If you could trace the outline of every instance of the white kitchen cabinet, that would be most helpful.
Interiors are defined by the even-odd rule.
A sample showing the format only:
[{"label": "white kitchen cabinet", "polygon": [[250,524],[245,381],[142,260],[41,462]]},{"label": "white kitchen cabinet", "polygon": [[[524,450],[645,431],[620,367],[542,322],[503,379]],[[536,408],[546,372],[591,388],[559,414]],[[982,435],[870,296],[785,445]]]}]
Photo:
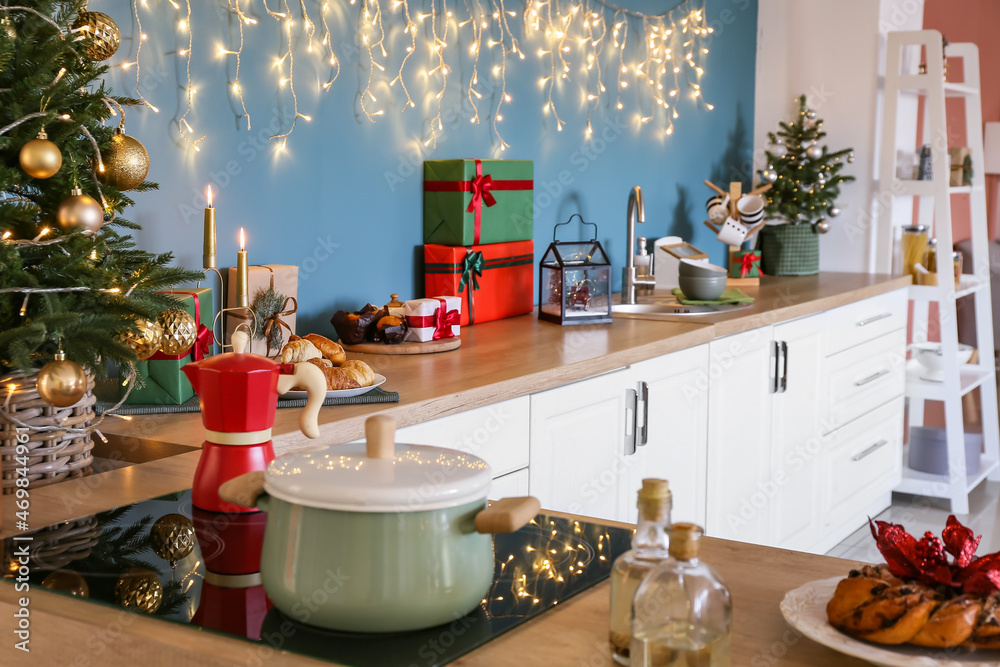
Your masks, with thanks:
[{"label": "white kitchen cabinet", "polygon": [[489,499],[497,500],[503,498],[525,496],[529,494],[529,473],[527,468],[493,479],[490,491],[488,494]]}]

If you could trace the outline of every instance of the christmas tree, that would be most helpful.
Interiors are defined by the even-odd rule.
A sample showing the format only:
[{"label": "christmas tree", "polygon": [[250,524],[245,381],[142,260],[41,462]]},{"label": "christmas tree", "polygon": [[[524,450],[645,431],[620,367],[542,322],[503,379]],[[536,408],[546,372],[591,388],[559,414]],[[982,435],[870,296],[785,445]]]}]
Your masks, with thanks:
[{"label": "christmas tree", "polygon": [[29,374],[52,360],[60,347],[68,359],[102,376],[106,360],[130,366],[137,358],[125,341],[143,318],[155,321],[160,311],[178,306],[173,297],[158,291],[200,278],[202,274],[173,267],[171,254],[152,254],[138,249],[127,231],[140,228],[121,215],[134,201],[122,189],[153,190],[157,184],[144,181],[145,170],[130,182],[120,174],[136,163],[118,164],[113,142],[133,139],[115,131],[124,121],[124,110],[139,101],[110,94],[100,79],[107,69],[97,58],[108,57],[118,41],[117,28],[108,16],[84,10],[85,1],[24,0],[16,6],[0,7],[0,277],[0,374],[16,369]]},{"label": "christmas tree", "polygon": [[852,176],[840,175],[846,162],[854,162],[853,149],[849,148],[833,152],[819,142],[827,135],[822,128],[823,122],[814,111],[808,108],[805,95],[798,98],[799,107],[798,116],[790,123],[780,121],[780,131],[768,134],[771,144],[778,147],[775,152],[765,151],[769,167],[759,172],[763,182],[771,183],[772,187],[767,193],[766,215],[771,219],[783,219],[793,224],[814,223],[820,232],[828,231],[828,225],[824,217],[835,217],[841,213],[835,202],[840,193],[840,184],[855,180]]}]

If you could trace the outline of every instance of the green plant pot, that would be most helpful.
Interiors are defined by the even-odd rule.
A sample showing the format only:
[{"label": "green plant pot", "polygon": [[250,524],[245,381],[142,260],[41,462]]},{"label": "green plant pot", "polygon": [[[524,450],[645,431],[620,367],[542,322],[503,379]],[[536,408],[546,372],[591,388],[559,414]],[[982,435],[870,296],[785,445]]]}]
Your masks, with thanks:
[{"label": "green plant pot", "polygon": [[762,270],[765,275],[782,276],[815,275],[819,272],[819,234],[812,224],[804,223],[796,225],[790,224],[766,226],[759,232],[758,248],[762,254]]}]

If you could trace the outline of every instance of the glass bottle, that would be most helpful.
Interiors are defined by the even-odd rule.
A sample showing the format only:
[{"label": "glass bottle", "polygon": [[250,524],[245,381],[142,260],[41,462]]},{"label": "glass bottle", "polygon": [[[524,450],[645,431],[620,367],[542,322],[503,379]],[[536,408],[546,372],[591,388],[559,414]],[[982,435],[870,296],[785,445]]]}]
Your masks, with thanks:
[{"label": "glass bottle", "polygon": [[619,556],[613,564],[610,576],[611,601],[610,606],[609,638],[612,655],[617,664],[629,665],[629,654],[631,638],[632,602],[635,591],[641,581],[654,567],[668,556],[668,536],[666,531],[669,527],[672,505],[672,497],[667,480],[649,478],[643,480],[638,496],[639,517],[632,541],[632,549]]},{"label": "glass bottle", "polygon": [[928,243],[928,228],[923,225],[912,225],[903,227],[901,240],[902,248],[902,275],[916,275],[915,266],[924,261]]},{"label": "glass bottle", "polygon": [[712,569],[699,560],[700,539],[704,531],[694,524],[680,523],[669,529],[669,558],[654,568],[637,589],[633,604],[634,615],[632,627],[631,664],[635,667],[729,667],[732,618],[732,605],[730,592]]}]

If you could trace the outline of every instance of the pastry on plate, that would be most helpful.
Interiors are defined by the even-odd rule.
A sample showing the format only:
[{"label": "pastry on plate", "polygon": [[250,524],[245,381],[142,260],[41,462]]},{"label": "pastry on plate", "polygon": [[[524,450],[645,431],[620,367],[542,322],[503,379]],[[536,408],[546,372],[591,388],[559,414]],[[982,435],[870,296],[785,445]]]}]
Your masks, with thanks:
[{"label": "pastry on plate", "polygon": [[280,360],[281,363],[298,363],[320,358],[323,356],[319,349],[310,341],[303,339],[299,339],[286,344],[281,353]]},{"label": "pastry on plate", "polygon": [[[356,379],[353,374],[338,367],[332,365],[328,360],[322,359],[311,359],[307,362],[313,364],[320,368],[323,372],[326,380],[326,387],[327,391],[359,388],[361,386]],[[302,387],[293,387],[293,390],[297,390],[301,391]]]},{"label": "pastry on plate", "polygon": [[371,368],[365,362],[358,360],[349,360],[340,366],[340,369],[346,372],[358,382],[360,387],[366,387],[374,384],[374,374]]},{"label": "pastry on plate", "polygon": [[337,312],[331,317],[331,322],[342,342],[346,344],[360,344],[370,340],[370,330],[375,324],[379,318],[379,309],[368,303],[364,308],[351,314],[342,310]]},{"label": "pastry on plate", "polygon": [[302,338],[312,343],[320,352],[324,358],[330,361],[334,366],[338,366],[346,361],[346,353],[341,345],[323,336],[313,333],[309,333]]}]

